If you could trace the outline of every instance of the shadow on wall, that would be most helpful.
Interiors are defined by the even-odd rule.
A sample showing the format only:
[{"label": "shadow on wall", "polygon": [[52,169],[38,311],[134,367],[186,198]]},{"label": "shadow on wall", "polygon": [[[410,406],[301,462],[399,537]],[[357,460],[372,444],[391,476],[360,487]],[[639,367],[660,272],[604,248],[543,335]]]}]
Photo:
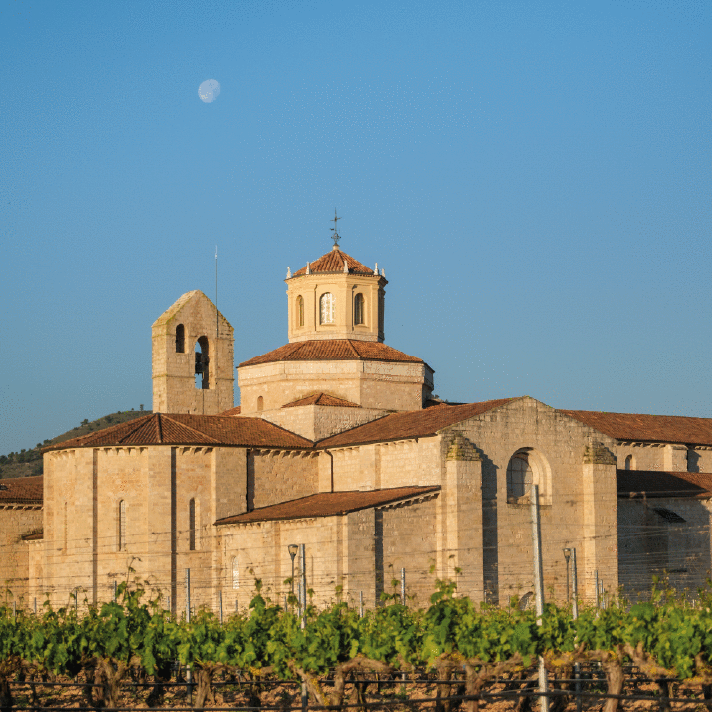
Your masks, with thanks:
[{"label": "shadow on wall", "polygon": [[482,502],[483,574],[485,599],[488,603],[499,604],[498,557],[498,522],[497,499],[497,485],[498,467],[486,455],[482,455],[481,469],[482,473]]},{"label": "shadow on wall", "polygon": [[618,579],[623,595],[632,601],[649,599],[654,576],[665,580],[669,586],[680,592],[687,590],[694,595],[699,587],[704,586],[711,569],[710,528],[710,513],[701,501],[687,498],[656,498],[636,501],[618,500]]}]

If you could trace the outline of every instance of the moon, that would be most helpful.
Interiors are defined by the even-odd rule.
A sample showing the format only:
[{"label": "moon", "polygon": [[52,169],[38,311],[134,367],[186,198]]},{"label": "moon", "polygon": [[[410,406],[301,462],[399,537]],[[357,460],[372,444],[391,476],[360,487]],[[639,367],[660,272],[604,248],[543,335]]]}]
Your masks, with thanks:
[{"label": "moon", "polygon": [[217,98],[220,93],[220,86],[219,82],[213,79],[208,79],[200,84],[198,91],[200,99],[205,103],[211,103]]}]

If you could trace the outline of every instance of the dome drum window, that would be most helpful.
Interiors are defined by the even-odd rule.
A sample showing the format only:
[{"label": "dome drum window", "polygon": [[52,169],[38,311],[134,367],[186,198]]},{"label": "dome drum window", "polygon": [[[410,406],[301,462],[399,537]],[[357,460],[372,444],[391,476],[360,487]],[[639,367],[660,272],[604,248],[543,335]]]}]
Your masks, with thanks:
[{"label": "dome drum window", "polygon": [[320,324],[324,325],[327,324],[335,324],[335,300],[332,293],[327,292],[321,295],[319,302],[320,306]]},{"label": "dome drum window", "polygon": [[364,297],[362,293],[356,293],[354,300],[354,325],[365,325],[365,301]]}]

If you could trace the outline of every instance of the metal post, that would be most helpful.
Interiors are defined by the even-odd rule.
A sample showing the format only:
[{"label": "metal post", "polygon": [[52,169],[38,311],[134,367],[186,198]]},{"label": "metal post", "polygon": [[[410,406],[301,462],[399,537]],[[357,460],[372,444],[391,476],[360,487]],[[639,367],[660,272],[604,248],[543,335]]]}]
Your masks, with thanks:
[{"label": "metal post", "polygon": [[600,607],[599,590],[599,576],[597,568],[594,573],[595,577],[595,605],[597,609]]},{"label": "metal post", "polygon": [[305,547],[304,543],[299,545],[300,565],[301,570],[300,577],[302,592],[302,616],[301,629],[305,628],[306,624],[306,610],[307,606],[306,599],[306,570]]},{"label": "metal post", "polygon": [[360,591],[359,600],[360,617],[363,618],[364,616],[364,610],[363,595],[363,591]]},{"label": "metal post", "polygon": [[35,596],[34,601],[34,611],[35,617],[37,614],[37,599]]},{"label": "metal post", "polygon": [[219,593],[219,618],[221,625],[223,622],[223,601],[222,590],[220,590]]},{"label": "metal post", "polygon": [[185,571],[186,600],[186,618],[187,622],[190,622],[191,613],[190,576],[190,568],[186,568]]},{"label": "metal post", "polygon": [[171,611],[171,598],[169,594],[167,597],[167,607],[169,614]]},{"label": "metal post", "polygon": [[571,548],[564,548],[563,551],[566,563],[566,598],[567,606],[570,602],[570,568]]},{"label": "metal post", "polygon": [[[298,551],[298,545],[294,544],[289,544],[287,548],[291,559],[291,596],[293,601],[294,593],[294,574],[295,576],[294,568],[294,564],[296,555]],[[285,609],[286,611],[286,604]]]},{"label": "metal post", "polygon": [[[304,544],[299,544],[300,568],[300,586],[302,597],[301,621],[300,625],[301,629],[305,629],[306,625],[306,571],[305,548]],[[306,712],[308,705],[308,697],[306,681],[303,678],[301,690],[301,702],[302,712]]]},{"label": "metal post", "polygon": [[[190,588],[191,590],[190,581],[190,568],[185,568],[186,601],[186,620],[189,624],[191,617],[191,601]],[[192,704],[192,696],[193,692],[192,685],[192,670],[190,665],[188,665],[186,671],[186,679],[188,686],[187,688],[190,696],[191,706]]]},{"label": "metal post", "polygon": [[114,581],[114,602],[116,602],[118,598],[118,583],[116,579]]},{"label": "metal post", "polygon": [[[541,551],[541,530],[539,516],[539,492],[538,485],[532,485],[531,494],[532,539],[533,545],[534,570],[537,623],[538,627],[543,624],[544,604],[543,573],[543,567]],[[540,698],[540,706],[541,712],[549,712],[548,685],[547,673],[543,657],[539,656],[539,690],[542,694]]]},{"label": "metal post", "polygon": [[16,621],[17,614],[16,607],[16,603],[13,599],[13,616]]},{"label": "metal post", "polygon": [[401,601],[402,605],[406,605],[406,582],[405,584],[406,579],[405,568],[401,568]]},{"label": "metal post", "polygon": [[[575,621],[578,617],[578,596],[577,573],[577,567],[576,548],[572,548],[572,583],[573,605],[573,618]],[[579,680],[580,678],[580,664],[575,662],[574,667],[575,688],[576,696],[576,706],[577,712],[582,712],[582,699],[580,695],[581,689]]]}]

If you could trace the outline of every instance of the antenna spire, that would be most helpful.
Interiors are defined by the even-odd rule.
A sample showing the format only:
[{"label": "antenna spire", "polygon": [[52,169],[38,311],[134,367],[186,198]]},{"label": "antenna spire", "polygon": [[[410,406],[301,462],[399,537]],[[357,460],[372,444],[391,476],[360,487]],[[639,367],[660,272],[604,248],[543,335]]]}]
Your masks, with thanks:
[{"label": "antenna spire", "polygon": [[338,242],[341,238],[338,233],[337,226],[337,221],[343,218],[337,217],[337,212],[335,207],[335,218],[330,222],[334,222],[334,227],[330,229],[333,233],[332,238],[334,242],[334,249],[338,248]]}]

